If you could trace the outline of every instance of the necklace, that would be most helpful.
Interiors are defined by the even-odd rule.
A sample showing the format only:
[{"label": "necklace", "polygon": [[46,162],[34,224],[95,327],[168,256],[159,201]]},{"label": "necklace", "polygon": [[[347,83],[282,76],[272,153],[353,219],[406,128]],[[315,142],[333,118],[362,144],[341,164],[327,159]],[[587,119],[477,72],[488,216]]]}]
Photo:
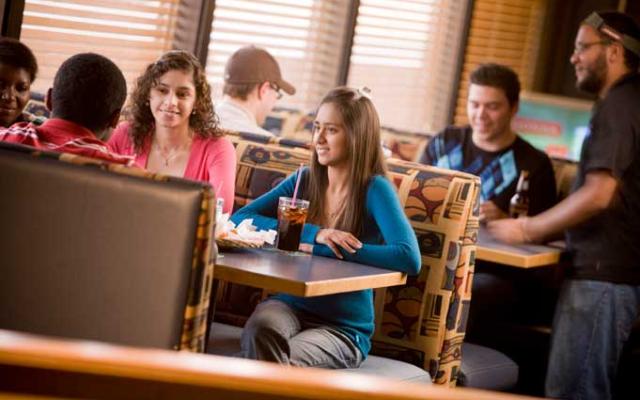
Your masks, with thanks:
[{"label": "necklace", "polygon": [[167,151],[160,146],[157,142],[154,142],[154,146],[156,149],[158,154],[164,163],[164,167],[168,167],[171,161],[179,155],[185,150],[189,148],[191,144],[191,139],[188,142],[180,146],[175,147],[171,148]]}]

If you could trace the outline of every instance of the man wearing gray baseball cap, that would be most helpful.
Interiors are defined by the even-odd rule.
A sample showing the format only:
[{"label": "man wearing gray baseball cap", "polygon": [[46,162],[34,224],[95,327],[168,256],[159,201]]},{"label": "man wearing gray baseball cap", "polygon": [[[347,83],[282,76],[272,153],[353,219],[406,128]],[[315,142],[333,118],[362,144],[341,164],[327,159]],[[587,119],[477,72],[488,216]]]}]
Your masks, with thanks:
[{"label": "man wearing gray baseball cap", "polygon": [[236,51],[227,62],[224,75],[223,101],[217,105],[216,111],[223,129],[273,136],[272,133],[260,127],[275,105],[276,101],[282,97],[282,91],[290,95],[295,94],[295,87],[283,79],[279,66],[275,58],[264,49],[253,46],[245,46]]}]

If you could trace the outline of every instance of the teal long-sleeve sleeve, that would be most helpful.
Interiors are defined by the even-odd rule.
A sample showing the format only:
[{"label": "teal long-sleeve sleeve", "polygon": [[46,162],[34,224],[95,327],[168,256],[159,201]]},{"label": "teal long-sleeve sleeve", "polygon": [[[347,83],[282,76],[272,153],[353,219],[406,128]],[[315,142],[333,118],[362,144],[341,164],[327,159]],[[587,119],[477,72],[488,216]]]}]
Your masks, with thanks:
[{"label": "teal long-sleeve sleeve", "polygon": [[[382,237],[383,243],[374,243],[361,239],[364,245],[353,254],[344,251],[340,251],[346,260],[407,273],[411,275],[419,274],[421,261],[418,243],[414,232],[404,213],[392,184],[389,180],[382,176],[376,176],[371,181],[367,189],[366,206],[368,216],[373,220],[364,227],[363,237],[369,237],[375,234],[376,229]],[[335,257],[335,255],[327,245],[314,244],[314,254],[329,257]]]}]

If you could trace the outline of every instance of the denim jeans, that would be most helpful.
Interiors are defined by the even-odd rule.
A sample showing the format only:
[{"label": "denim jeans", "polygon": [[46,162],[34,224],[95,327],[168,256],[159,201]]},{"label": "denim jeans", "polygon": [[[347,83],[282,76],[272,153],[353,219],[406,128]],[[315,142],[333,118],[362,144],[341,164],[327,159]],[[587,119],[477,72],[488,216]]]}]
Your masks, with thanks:
[{"label": "denim jeans", "polygon": [[302,313],[298,312],[285,303],[278,300],[268,300],[258,305],[243,329],[241,340],[241,356],[245,358],[277,362],[281,364],[308,367],[313,367],[334,369],[343,368],[358,368],[363,359],[361,352],[348,336],[336,328],[324,324],[320,321]]},{"label": "denim jeans", "polygon": [[612,395],[612,383],[616,375],[618,363],[625,342],[628,338],[633,324],[639,312],[640,302],[640,286],[633,286],[600,281],[570,279],[564,282],[558,301],[554,318],[549,362],[546,380],[546,397],[567,399],[610,399]]}]

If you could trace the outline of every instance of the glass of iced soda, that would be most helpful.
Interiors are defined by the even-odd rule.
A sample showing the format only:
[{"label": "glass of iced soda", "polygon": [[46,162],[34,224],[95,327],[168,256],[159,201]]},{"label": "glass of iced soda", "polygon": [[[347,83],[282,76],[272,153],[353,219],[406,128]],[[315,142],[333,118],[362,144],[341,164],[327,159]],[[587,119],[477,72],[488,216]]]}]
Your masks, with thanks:
[{"label": "glass of iced soda", "polygon": [[297,199],[294,200],[289,197],[279,197],[278,213],[277,242],[276,247],[281,250],[292,251],[297,251],[300,243],[301,233],[307,217],[309,202],[305,200]]}]

